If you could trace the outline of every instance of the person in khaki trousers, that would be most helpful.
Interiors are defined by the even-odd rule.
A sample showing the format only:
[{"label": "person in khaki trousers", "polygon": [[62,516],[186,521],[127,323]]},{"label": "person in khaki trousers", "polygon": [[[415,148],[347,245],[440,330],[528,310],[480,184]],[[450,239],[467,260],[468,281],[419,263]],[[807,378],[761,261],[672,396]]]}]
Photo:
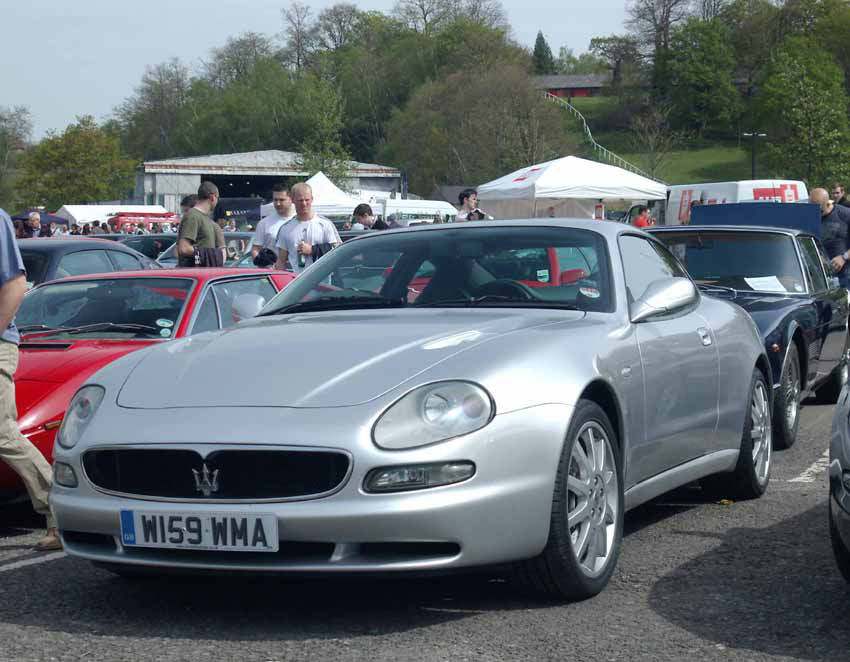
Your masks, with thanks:
[{"label": "person in khaki trousers", "polygon": [[35,546],[40,550],[62,549],[55,520],[49,508],[48,497],[52,481],[52,469],[42,455],[20,432],[18,427],[14,380],[13,376],[17,368],[19,335],[14,322],[14,317],[27,289],[24,265],[16,242],[12,221],[6,212],[0,208],[0,331],[0,424],[0,457],[20,476],[26,487],[36,512],[46,517],[47,533]]}]

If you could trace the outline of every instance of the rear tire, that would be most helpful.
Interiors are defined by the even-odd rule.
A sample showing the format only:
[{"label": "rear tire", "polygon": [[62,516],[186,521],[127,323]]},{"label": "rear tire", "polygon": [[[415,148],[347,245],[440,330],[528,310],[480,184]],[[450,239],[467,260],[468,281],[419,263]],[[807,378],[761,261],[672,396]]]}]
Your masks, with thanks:
[{"label": "rear tire", "polygon": [[623,529],[623,487],[620,446],[608,417],[596,403],[582,399],[577,405],[564,443],[554,484],[548,541],[540,556],[513,565],[513,580],[522,587],[538,594],[557,599],[580,600],[596,595],[606,586],[615,568],[620,549]]},{"label": "rear tire", "polygon": [[796,344],[792,341],[788,349],[780,378],[780,382],[773,413],[774,429],[773,443],[775,449],[788,449],[794,444],[798,430],[802,379],[800,366],[799,355]]},{"label": "rear tire", "polygon": [[766,490],[769,483],[772,454],[772,433],[770,400],[767,383],[760,370],[756,367],[752,376],[747,412],[745,418],[738,461],[733,472],[712,475],[701,480],[702,487],[715,497],[721,498],[750,499],[760,497]]}]

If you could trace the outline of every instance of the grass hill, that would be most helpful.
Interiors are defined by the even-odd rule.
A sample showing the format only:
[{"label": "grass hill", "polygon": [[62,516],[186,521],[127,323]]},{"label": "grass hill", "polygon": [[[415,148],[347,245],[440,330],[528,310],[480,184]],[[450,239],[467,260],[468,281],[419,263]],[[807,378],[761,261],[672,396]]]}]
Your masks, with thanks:
[{"label": "grass hill", "polygon": [[[671,154],[670,159],[658,176],[669,184],[679,184],[716,181],[731,181],[751,178],[751,152],[748,144],[738,145],[737,141],[726,139],[684,140]],[[634,147],[629,130],[608,128],[615,101],[612,97],[573,98],[572,104],[584,115],[596,142],[640,168],[646,168],[646,162],[643,155],[634,151]]]}]

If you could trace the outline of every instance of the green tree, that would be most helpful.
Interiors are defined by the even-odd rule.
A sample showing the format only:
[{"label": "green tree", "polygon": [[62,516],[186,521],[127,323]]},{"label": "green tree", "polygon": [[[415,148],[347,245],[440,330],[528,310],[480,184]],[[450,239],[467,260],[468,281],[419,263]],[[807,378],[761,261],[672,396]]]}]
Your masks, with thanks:
[{"label": "green tree", "polygon": [[626,71],[630,68],[635,68],[641,59],[641,55],[637,40],[632,37],[623,35],[612,35],[608,37],[599,37],[591,39],[589,51],[606,64],[612,75],[612,86],[617,89],[622,85]]},{"label": "green tree", "polygon": [[32,132],[32,123],[31,114],[28,108],[24,106],[18,106],[11,108],[0,106],[0,207],[8,209],[15,203],[14,196],[14,184],[18,174],[18,167],[21,156],[24,152]]},{"label": "green tree", "polygon": [[809,186],[822,185],[832,177],[847,177],[848,99],[844,86],[843,74],[832,55],[810,37],[793,37],[786,40],[775,53],[770,67],[766,72],[761,91],[761,105],[763,122],[769,127],[768,162],[777,176],[803,179]]},{"label": "green tree", "polygon": [[689,20],[673,34],[670,51],[672,56],[670,65],[672,80],[671,96],[679,126],[695,132],[699,135],[711,124],[727,124],[736,117],[740,107],[740,95],[731,80],[735,69],[734,52],[730,41],[728,28],[718,20],[704,21],[695,18]]},{"label": "green tree", "polygon": [[308,94],[315,97],[306,99],[306,103],[314,109],[313,124],[308,134],[299,146],[302,168],[308,172],[310,176],[321,171],[340,188],[347,189],[349,168],[351,156],[342,144],[343,114],[342,100],[332,88],[322,89],[322,85],[318,84],[308,90]]},{"label": "green tree", "polygon": [[567,47],[561,47],[559,51],[559,55],[555,63],[557,73],[568,75],[577,75],[600,74],[608,71],[608,65],[605,60],[591,52],[586,52],[576,56],[572,50]]},{"label": "green tree", "polygon": [[553,74],[557,71],[554,58],[551,50],[542,32],[538,31],[533,51],[532,57],[534,68],[534,73],[541,75]]},{"label": "green tree", "polygon": [[99,128],[91,116],[82,116],[58,135],[51,132],[25,155],[22,162],[22,174],[18,187],[23,203],[30,205],[43,205],[50,209],[55,209],[65,204],[82,204],[124,197],[133,185],[134,162],[122,153],[118,139]]},{"label": "green tree", "polygon": [[[411,191],[426,195],[438,184],[475,184],[489,180],[519,167],[573,152],[579,146],[580,138],[567,133],[565,114],[555,106],[545,101],[531,85],[526,69],[513,64],[501,64],[490,68],[462,71],[420,86],[402,109],[396,111],[388,124],[386,142],[379,158],[408,171]],[[494,95],[492,91],[499,88],[512,90],[510,95]]]}]

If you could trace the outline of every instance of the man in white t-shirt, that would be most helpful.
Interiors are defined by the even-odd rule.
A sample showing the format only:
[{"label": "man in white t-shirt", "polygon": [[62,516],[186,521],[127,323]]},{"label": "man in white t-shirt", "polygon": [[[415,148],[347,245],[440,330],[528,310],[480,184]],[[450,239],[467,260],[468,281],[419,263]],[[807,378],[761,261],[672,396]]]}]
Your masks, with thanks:
[{"label": "man in white t-shirt", "polygon": [[294,272],[299,273],[327,252],[341,243],[333,223],[314,214],[312,207],[313,200],[311,187],[303,182],[294,185],[291,190],[291,196],[296,212],[296,216],[284,224],[278,232],[276,247],[278,254],[276,268],[283,269],[288,262]]},{"label": "man in white t-shirt", "polygon": [[278,232],[283,225],[295,215],[288,189],[284,184],[278,183],[273,186],[272,190],[273,212],[259,221],[253,238],[252,257],[256,257],[263,248],[271,249],[277,256],[278,250],[276,246]]}]

